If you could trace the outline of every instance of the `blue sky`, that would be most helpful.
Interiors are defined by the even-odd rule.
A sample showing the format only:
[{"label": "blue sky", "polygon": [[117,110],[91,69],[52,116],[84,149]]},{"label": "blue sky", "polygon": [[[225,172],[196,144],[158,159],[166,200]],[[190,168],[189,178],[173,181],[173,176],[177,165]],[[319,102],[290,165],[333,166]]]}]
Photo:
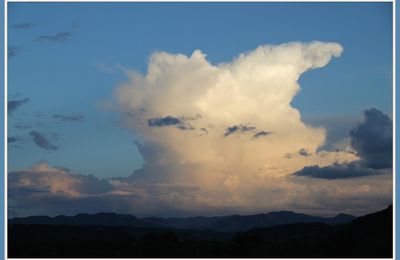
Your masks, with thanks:
[{"label": "blue sky", "polygon": [[[87,122],[73,125],[51,125],[52,129],[61,132],[66,141],[62,143],[63,149],[55,153],[42,152],[33,147],[11,151],[9,168],[16,169],[27,166],[38,160],[48,160],[57,165],[73,164],[76,170],[106,176],[108,171],[106,165],[93,166],[93,162],[108,160],[111,169],[119,168],[121,176],[130,174],[134,168],[140,167],[141,160],[132,143],[133,137],[115,125],[116,116],[99,108],[101,102],[110,99],[113,89],[125,76],[115,67],[119,65],[144,72],[148,57],[152,52],[160,50],[175,53],[189,54],[196,49],[201,49],[212,63],[229,61],[240,53],[264,44],[276,44],[293,41],[332,41],[340,43],[344,48],[344,54],[325,68],[307,73],[300,79],[302,90],[292,104],[301,110],[304,116],[359,116],[362,110],[373,106],[390,114],[392,105],[391,91],[392,73],[391,65],[392,49],[391,3],[337,4],[300,3],[296,4],[274,3],[185,3],[181,4],[139,3],[67,3],[9,3],[9,45],[19,47],[17,56],[9,60],[9,99],[15,99],[17,92],[23,97],[31,98],[29,104],[21,108],[21,112],[65,113],[78,112],[84,114]],[[41,42],[36,38],[41,35],[51,35],[66,31],[72,34],[71,39],[61,43]],[[107,74],[96,68],[96,63],[114,68],[114,74]],[[30,28],[13,30],[12,25],[30,23]]]},{"label": "blue sky", "polygon": [[[135,70],[145,75],[150,54],[157,51],[190,55],[198,48],[207,55],[207,60],[214,64],[229,62],[241,53],[255,49],[260,45],[318,41],[339,43],[344,49],[340,57],[332,60],[325,67],[303,73],[299,80],[301,90],[292,101],[292,106],[299,110],[304,121],[330,128],[331,139],[336,141],[345,137],[350,129],[362,118],[364,110],[374,107],[386,114],[392,113],[392,10],[391,3],[8,3],[8,45],[15,55],[8,60],[8,101],[30,98],[8,116],[8,134],[18,140],[8,145],[9,171],[24,169],[44,160],[51,165],[65,167],[82,174],[92,174],[98,177],[128,176],[136,169],[140,169],[144,161],[133,141],[141,139],[140,135],[122,125],[120,113],[104,108],[105,103],[113,101],[116,88],[128,79],[122,69]],[[37,131],[59,149],[44,149],[33,142],[31,131]],[[61,120],[53,115],[71,116],[75,114],[84,116],[82,120]]]}]

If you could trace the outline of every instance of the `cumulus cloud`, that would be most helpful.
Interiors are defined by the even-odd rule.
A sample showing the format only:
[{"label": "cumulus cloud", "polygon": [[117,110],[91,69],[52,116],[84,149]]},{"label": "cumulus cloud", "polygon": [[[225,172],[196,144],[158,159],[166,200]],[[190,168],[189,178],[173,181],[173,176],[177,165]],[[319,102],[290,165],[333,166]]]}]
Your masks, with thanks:
[{"label": "cumulus cloud", "polygon": [[[146,163],[137,178],[151,180],[158,183],[177,184],[198,188],[195,201],[188,202],[184,205],[201,205],[201,207],[272,208],[274,204],[271,199],[262,201],[254,196],[258,191],[263,190],[265,196],[275,197],[274,191],[285,185],[290,186],[287,177],[306,166],[313,165],[324,167],[336,162],[341,163],[357,160],[357,155],[343,151],[318,151],[325,144],[326,132],[324,128],[311,126],[302,122],[300,112],[291,105],[293,98],[301,90],[298,80],[302,74],[310,70],[324,67],[334,57],[340,56],[343,47],[336,43],[311,42],[261,46],[254,50],[243,53],[229,62],[218,64],[211,64],[199,49],[188,55],[156,52],[150,57],[147,73],[142,75],[134,71],[128,71],[129,81],[118,88],[115,93],[125,125],[141,138],[138,148]],[[168,118],[169,126],[179,125],[182,117],[192,117],[196,115],[202,116],[190,122],[193,131],[180,131],[175,127],[153,127],[162,124],[164,118]],[[148,118],[160,119],[149,124]]]},{"label": "cumulus cloud", "polygon": [[56,194],[75,197],[87,195],[101,194],[111,190],[112,186],[105,180],[101,180],[91,175],[82,175],[71,172],[68,169],[49,166],[46,162],[41,162],[28,169],[20,171],[16,171],[9,173],[9,187],[14,193],[9,194],[13,194],[29,190],[36,190],[42,193],[47,193]]},{"label": "cumulus cloud", "polygon": [[387,171],[380,171],[380,169],[391,169],[393,157],[392,154],[392,120],[380,111],[372,107],[371,109],[364,111],[364,122],[359,124],[349,132],[350,136],[350,142],[351,146],[359,157],[360,160],[342,164],[338,163],[323,167],[316,166],[307,166],[293,174],[297,176],[303,176],[315,178],[331,179],[346,178],[360,177],[386,173],[391,173],[391,170]]},{"label": "cumulus cloud", "polygon": [[[176,201],[182,200],[187,196],[188,192],[193,192],[197,189],[178,185],[171,185],[167,187],[161,184],[147,185],[146,189],[142,186],[136,185],[132,177],[128,177],[105,179],[100,179],[90,175],[84,175],[73,172],[66,168],[51,166],[45,162],[41,162],[29,168],[17,171],[8,172],[8,205],[9,213],[13,216],[42,215],[52,215],[65,214],[72,215],[80,213],[94,213],[108,211],[123,213],[130,213],[138,216],[155,215],[161,215],[173,208],[164,202],[172,198]],[[177,209],[175,213],[180,212]]]},{"label": "cumulus cloud", "polygon": [[[99,179],[91,175],[83,175],[72,172],[67,169],[59,167],[53,167],[44,162],[41,162],[27,169],[8,173],[8,208],[13,216],[64,214],[75,214],[83,212],[92,213],[106,210],[112,210],[116,208],[111,205],[121,203],[107,196],[112,189],[112,185],[106,180]],[[125,207],[129,202],[125,202]]]},{"label": "cumulus cloud", "polygon": [[12,100],[8,101],[7,106],[8,113],[12,113],[13,112],[19,107],[29,102],[30,100],[29,98],[25,98],[25,99],[16,100]]},{"label": "cumulus cloud", "polygon": [[30,134],[32,137],[35,144],[39,147],[46,150],[57,150],[59,147],[53,144],[49,141],[47,137],[37,131],[34,130],[30,132]]},{"label": "cumulus cloud", "polygon": [[377,169],[391,168],[393,159],[392,152],[392,147],[393,143],[392,136],[392,120],[380,111],[374,108],[364,111],[365,121],[350,131],[351,145],[361,159],[361,163],[370,168]]}]

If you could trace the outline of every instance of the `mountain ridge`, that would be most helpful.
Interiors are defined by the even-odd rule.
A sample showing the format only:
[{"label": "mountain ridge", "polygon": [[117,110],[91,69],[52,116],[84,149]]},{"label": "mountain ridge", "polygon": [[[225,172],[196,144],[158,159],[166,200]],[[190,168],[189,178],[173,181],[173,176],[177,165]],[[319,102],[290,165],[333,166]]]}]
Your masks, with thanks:
[{"label": "mountain ridge", "polygon": [[319,217],[291,211],[273,211],[273,212],[250,215],[233,215],[209,217],[201,216],[182,218],[176,218],[172,217],[168,218],[150,217],[138,218],[132,215],[107,212],[101,212],[93,214],[82,213],[72,216],[59,215],[54,217],[44,216],[32,216],[20,218],[13,218],[8,220],[10,224],[31,224],[54,225],[71,225],[75,226],[84,225],[107,226],[125,226],[155,228],[162,228],[192,229],[196,230],[207,229],[223,232],[230,232],[245,231],[257,227],[269,227],[279,225],[299,223],[310,223],[315,222],[332,225],[349,223],[357,217],[351,215],[340,213],[333,217]]},{"label": "mountain ridge", "polygon": [[[299,223],[273,226],[269,227],[259,227],[241,232],[221,232],[209,230],[190,230],[166,228],[137,228],[130,226],[104,226],[84,225],[80,226],[62,225],[40,225],[8,224],[9,257],[26,258],[36,257],[45,258],[57,258],[61,257],[74,258],[102,258],[106,257],[143,258],[147,257],[158,258],[173,257],[198,258],[214,258],[218,257],[229,258],[328,258],[391,258],[393,254],[393,209],[390,205],[386,209],[356,218],[351,223],[335,225],[320,223]],[[109,216],[114,214],[100,214],[100,216]]]}]

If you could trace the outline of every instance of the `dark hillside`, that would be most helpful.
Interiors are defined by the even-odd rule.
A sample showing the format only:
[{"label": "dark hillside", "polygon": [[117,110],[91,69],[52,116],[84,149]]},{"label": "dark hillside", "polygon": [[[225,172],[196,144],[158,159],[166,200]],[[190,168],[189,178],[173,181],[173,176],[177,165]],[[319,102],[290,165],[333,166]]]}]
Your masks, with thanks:
[{"label": "dark hillside", "polygon": [[[220,232],[209,229],[177,229],[169,227],[135,227],[131,224],[141,224],[143,220],[130,217],[117,217],[119,225],[102,225],[116,216],[110,215],[103,215],[92,225],[81,225],[73,224],[61,218],[67,225],[9,224],[8,229],[8,241],[9,257],[15,257],[24,258],[37,257],[43,258],[48,257],[109,257],[113,258],[124,257],[235,257],[273,257],[280,258],[305,257],[309,258],[342,257],[384,258],[392,256],[392,206],[385,210],[357,218],[352,223],[337,225],[316,222],[308,223],[298,223],[256,228],[242,232]],[[234,222],[239,218],[227,216],[221,223],[235,223],[247,223],[242,221]],[[86,223],[90,217],[78,215],[81,223]],[[147,226],[151,222],[157,221],[162,226],[159,218],[148,218]],[[193,218],[191,224],[195,222],[205,223],[203,218]],[[47,217],[39,217],[39,221],[49,221]],[[125,227],[121,223],[130,223]],[[221,231],[227,227],[220,227]]]}]

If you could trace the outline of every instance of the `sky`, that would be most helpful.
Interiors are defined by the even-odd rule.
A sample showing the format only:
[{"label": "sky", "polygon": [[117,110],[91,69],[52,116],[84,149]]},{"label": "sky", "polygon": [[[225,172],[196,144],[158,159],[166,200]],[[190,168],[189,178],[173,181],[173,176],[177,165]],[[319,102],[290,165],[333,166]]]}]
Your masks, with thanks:
[{"label": "sky", "polygon": [[146,216],[181,216],[261,213],[276,210],[291,210],[318,215],[332,215],[341,212],[359,215],[383,208],[392,202],[392,3],[37,3],[8,3],[8,164],[9,216],[74,214],[110,211]]}]

